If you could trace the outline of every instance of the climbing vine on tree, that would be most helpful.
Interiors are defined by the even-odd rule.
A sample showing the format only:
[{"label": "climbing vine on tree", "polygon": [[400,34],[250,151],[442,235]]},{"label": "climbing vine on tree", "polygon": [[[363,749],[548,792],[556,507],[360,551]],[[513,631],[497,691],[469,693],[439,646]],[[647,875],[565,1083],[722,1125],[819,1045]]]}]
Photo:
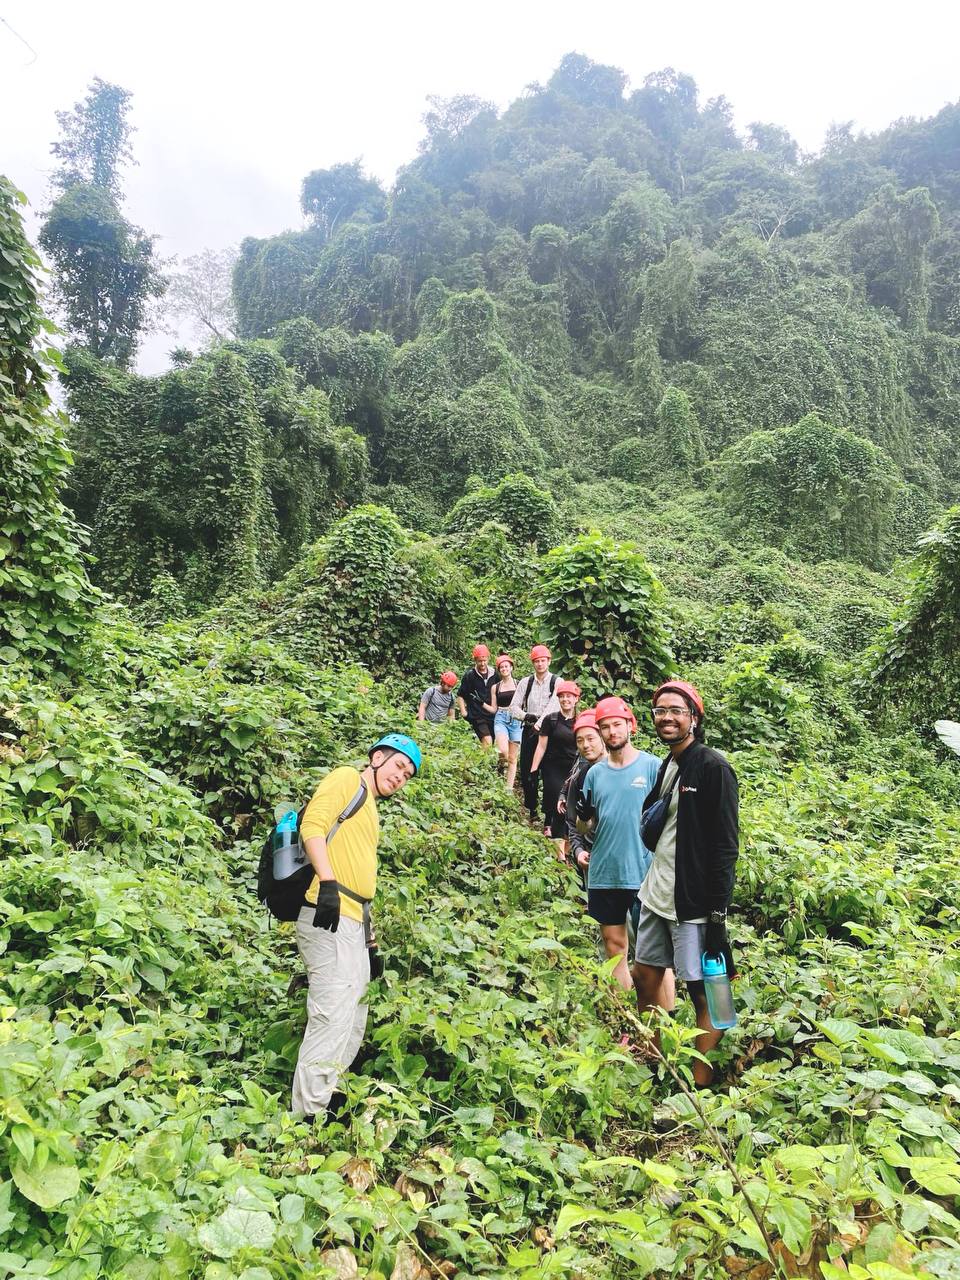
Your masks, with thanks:
[{"label": "climbing vine on tree", "polygon": [[960,631],[960,506],[953,506],[920,541],[920,548],[910,567],[910,586],[907,597],[891,624],[879,634],[866,659],[864,692],[875,706],[913,708],[931,722],[938,717],[960,717],[960,661],[957,656]]},{"label": "climbing vine on tree", "polygon": [[68,350],[66,379],[77,462],[71,481],[71,496],[78,515],[90,526],[99,582],[134,601],[147,598],[157,575],[176,575],[188,606],[272,580],[283,574],[349,503],[363,499],[369,466],[364,442],[352,429],[333,424],[327,395],[312,386],[304,387],[269,342],[226,344],[158,378],[133,377],[100,362],[75,347]]},{"label": "climbing vine on tree", "polygon": [[888,563],[894,550],[892,534],[896,495],[902,486],[893,463],[876,445],[810,414],[791,427],[753,433],[725,452],[719,461],[721,498],[736,528],[751,532],[768,545],[788,547],[801,556],[817,559],[858,559],[874,567]]},{"label": "climbing vine on tree", "polygon": [[45,383],[57,359],[53,350],[42,344],[55,332],[43,315],[38,302],[39,259],[25,238],[20,209],[26,200],[7,179],[0,177],[0,414],[0,662],[68,666],[76,661],[78,641],[86,628],[96,596],[87,579],[83,562],[80,530],[59,497],[71,460],[66,443],[66,420],[52,409]]}]

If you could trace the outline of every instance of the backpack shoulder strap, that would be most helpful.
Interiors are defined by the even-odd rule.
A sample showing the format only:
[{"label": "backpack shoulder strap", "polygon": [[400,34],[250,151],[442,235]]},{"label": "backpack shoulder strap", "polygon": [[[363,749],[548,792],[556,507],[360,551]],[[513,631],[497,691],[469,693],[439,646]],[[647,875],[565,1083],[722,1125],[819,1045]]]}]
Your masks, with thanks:
[{"label": "backpack shoulder strap", "polygon": [[[359,787],[350,801],[334,822],[326,836],[326,842],[329,844],[343,823],[353,816],[363,807],[368,794],[366,785],[362,780]],[[298,817],[298,827],[304,811],[303,809]]]},{"label": "backpack shoulder strap", "polygon": [[535,677],[533,673],[524,679],[526,679],[526,685],[521,705],[521,710],[526,714],[530,694]]},{"label": "backpack shoulder strap", "polygon": [[659,769],[655,787],[656,795],[656,799],[665,798],[672,798],[672,794],[679,780],[680,772],[679,762],[677,762],[677,769],[666,792],[663,792],[663,785],[666,772],[672,760],[672,756],[668,754],[661,764]]},{"label": "backpack shoulder strap", "polygon": [[558,679],[558,678],[555,674],[551,673],[550,680],[549,691],[551,696],[553,695]]}]

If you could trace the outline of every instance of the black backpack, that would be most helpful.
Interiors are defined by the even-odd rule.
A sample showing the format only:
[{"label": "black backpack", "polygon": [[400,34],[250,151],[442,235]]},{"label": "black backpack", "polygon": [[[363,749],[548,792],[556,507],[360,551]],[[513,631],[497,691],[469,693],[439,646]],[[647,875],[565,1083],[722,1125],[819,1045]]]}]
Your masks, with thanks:
[{"label": "black backpack", "polygon": [[[275,918],[281,921],[296,921],[305,902],[305,896],[315,875],[313,866],[302,852],[303,865],[291,875],[281,880],[275,879],[273,872],[275,823],[262,847],[258,869],[257,896]],[[366,784],[362,782],[357,792],[335,821],[326,838],[328,844],[334,837],[341,824],[360,811],[368,795]],[[307,806],[305,804],[297,816],[296,832],[299,840],[300,825]],[[347,893],[351,898],[357,895]]]}]

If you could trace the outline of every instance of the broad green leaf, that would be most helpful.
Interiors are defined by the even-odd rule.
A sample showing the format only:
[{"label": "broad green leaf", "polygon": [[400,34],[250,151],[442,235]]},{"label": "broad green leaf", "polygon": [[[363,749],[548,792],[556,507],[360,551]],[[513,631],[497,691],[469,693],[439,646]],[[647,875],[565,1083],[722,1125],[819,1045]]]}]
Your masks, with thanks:
[{"label": "broad green leaf", "polygon": [[935,1195],[960,1195],[960,1165],[955,1161],[934,1157],[912,1157],[907,1165],[910,1175],[917,1183]]},{"label": "broad green leaf", "polygon": [[861,1030],[857,1024],[847,1019],[826,1018],[815,1023],[816,1027],[833,1043],[841,1048],[858,1040]]},{"label": "broad green leaf", "polygon": [[197,1239],[203,1248],[218,1257],[231,1259],[239,1250],[247,1248],[270,1249],[276,1236],[276,1224],[269,1213],[232,1204],[217,1218],[200,1226]]},{"label": "broad green leaf", "polygon": [[3,1181],[0,1184],[0,1236],[4,1235],[14,1223],[15,1213],[10,1208],[10,1204],[13,1182]]},{"label": "broad green leaf", "polygon": [[812,1231],[812,1221],[810,1207],[806,1202],[796,1197],[779,1196],[772,1199],[766,1208],[765,1212],[779,1232],[788,1249],[797,1254],[802,1253],[810,1242]]},{"label": "broad green leaf", "polygon": [[13,1163],[10,1171],[17,1188],[25,1197],[44,1209],[53,1208],[76,1195],[80,1185],[80,1173],[75,1166],[63,1164],[48,1158],[43,1162],[36,1158],[29,1166],[18,1160]]},{"label": "broad green leaf", "polygon": [[777,1150],[774,1154],[774,1159],[786,1169],[791,1171],[816,1169],[823,1162],[824,1154],[818,1148],[803,1144],[797,1144]]},{"label": "broad green leaf", "polygon": [[577,1227],[592,1221],[601,1221],[608,1220],[608,1215],[602,1210],[568,1203],[562,1206],[556,1220],[553,1234],[558,1239],[568,1234]]}]

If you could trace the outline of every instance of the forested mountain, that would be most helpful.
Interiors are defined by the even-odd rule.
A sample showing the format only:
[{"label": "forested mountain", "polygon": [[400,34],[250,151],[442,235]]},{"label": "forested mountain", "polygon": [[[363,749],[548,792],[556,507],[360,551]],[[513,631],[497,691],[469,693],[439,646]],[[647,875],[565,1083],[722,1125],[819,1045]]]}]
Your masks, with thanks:
[{"label": "forested mountain", "polygon": [[[366,478],[414,526],[434,530],[471,475],[491,483],[516,470],[552,483],[615,476],[655,488],[658,475],[726,494],[732,529],[813,558],[839,554],[882,566],[907,547],[960,484],[956,439],[960,410],[960,106],[865,137],[836,126],[817,155],[805,156],[780,126],[757,122],[740,138],[724,98],[701,103],[691,78],[667,69],[629,92],[622,72],[570,53],[545,85],[533,85],[501,115],[474,97],[432,101],[421,151],[386,193],[353,162],[311,172],[301,184],[306,229],[243,243],[233,278],[240,342],[158,380],[120,379],[75,360],[70,382],[79,468],[73,481],[76,509],[92,526],[103,577],[114,588],[141,594],[160,568],[202,583],[224,579],[232,553],[221,541],[201,478],[229,464],[209,449],[229,429],[233,466],[246,469],[259,496],[248,531],[261,577],[273,578],[323,526],[332,501],[363,497]],[[94,386],[109,375],[131,430],[106,433]],[[227,428],[208,388],[225,378],[237,421]],[[802,498],[794,521],[770,514],[783,492]]]},{"label": "forested mountain", "polygon": [[[772,125],[735,138],[724,102],[699,107],[689,79],[664,73],[626,97],[621,74],[573,56],[502,116],[469,99],[434,105],[423,150],[388,195],[350,164],[306,178],[308,230],[244,245],[235,275],[241,339],[221,342],[152,379],[129,373],[140,300],[160,285],[150,237],[124,220],[116,176],[84,112],[67,116],[76,162],[50,209],[75,302],[64,369],[71,417],[54,412],[47,386],[59,366],[15,186],[0,178],[0,1279],[121,1280],[475,1280],[956,1279],[960,1274],[960,763],[932,729],[940,717],[960,718],[960,506],[938,510],[957,490],[957,109],[865,139],[839,129],[814,159]],[[660,1021],[664,1054],[649,1056],[650,1029],[601,964],[575,879],[519,807],[467,726],[414,721],[418,694],[447,665],[463,671],[476,639],[523,656],[537,639],[585,693],[626,695],[639,715],[636,744],[662,751],[644,711],[665,674],[693,680],[705,698],[707,735],[740,777],[740,854],[729,928],[738,958],[737,1023],[716,1051],[714,1088],[693,1094],[690,1003]],[[290,1113],[290,1080],[305,1017],[291,926],[268,927],[254,892],[258,854],[278,802],[302,802],[333,766],[356,760],[388,729],[416,733],[425,761],[407,791],[383,804],[376,925],[386,973],[369,988],[369,1026],[338,1113],[311,1127]],[[113,107],[113,159],[124,153],[123,90],[97,82],[89,100]]]}]

